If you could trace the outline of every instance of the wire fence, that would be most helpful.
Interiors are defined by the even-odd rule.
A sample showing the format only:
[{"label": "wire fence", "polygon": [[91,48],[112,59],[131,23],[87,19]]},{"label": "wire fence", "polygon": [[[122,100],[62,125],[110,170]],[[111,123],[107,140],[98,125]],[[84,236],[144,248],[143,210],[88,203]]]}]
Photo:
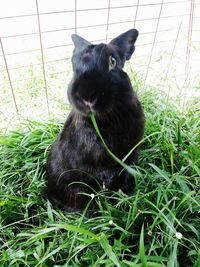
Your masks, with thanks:
[{"label": "wire fence", "polygon": [[134,27],[138,29],[140,33],[135,54],[130,65],[138,74],[145,84],[162,87],[177,88],[184,87],[190,90],[198,88],[200,82],[199,75],[200,45],[200,0],[124,0],[108,0],[96,1],[88,0],[84,1],[76,0],[63,1],[31,0],[27,1],[23,0],[13,2],[14,1],[1,1],[0,18],[0,94],[1,102],[0,109],[1,125],[8,127],[18,120],[31,117],[45,118],[52,114],[58,114],[61,106],[65,103],[67,85],[71,77],[71,65],[70,60],[73,47],[70,37],[73,32],[78,33],[93,43],[102,42],[107,42],[124,31]]}]

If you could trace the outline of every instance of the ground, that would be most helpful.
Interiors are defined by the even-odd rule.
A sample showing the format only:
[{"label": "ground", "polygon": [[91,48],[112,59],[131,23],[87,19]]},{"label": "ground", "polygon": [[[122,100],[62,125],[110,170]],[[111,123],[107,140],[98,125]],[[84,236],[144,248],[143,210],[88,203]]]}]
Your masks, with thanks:
[{"label": "ground", "polygon": [[135,88],[140,98],[145,111],[146,119],[146,126],[144,140],[142,144],[139,165],[133,167],[135,174],[136,185],[134,195],[127,197],[119,193],[101,191],[93,196],[98,204],[98,210],[91,218],[85,217],[86,211],[82,214],[78,214],[63,212],[55,208],[41,197],[41,191],[45,182],[45,163],[50,146],[63,125],[64,120],[50,120],[46,122],[28,121],[15,131],[0,135],[0,156],[1,160],[0,181],[0,266],[4,267],[13,266],[25,266],[30,267],[43,266],[47,267],[54,266],[103,266],[107,267],[116,266],[184,267],[200,267],[200,261],[200,120],[199,99],[192,99],[186,103],[177,98],[172,98],[157,89],[142,87],[136,84]]}]

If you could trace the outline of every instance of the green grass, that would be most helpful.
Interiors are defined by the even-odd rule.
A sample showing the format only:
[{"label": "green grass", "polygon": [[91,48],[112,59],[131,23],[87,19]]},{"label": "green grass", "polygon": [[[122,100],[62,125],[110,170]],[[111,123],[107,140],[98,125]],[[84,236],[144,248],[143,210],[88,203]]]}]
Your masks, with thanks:
[{"label": "green grass", "polygon": [[[200,267],[200,261],[200,117],[199,100],[189,102],[183,106],[178,100],[168,98],[164,93],[151,89],[141,89],[138,93],[144,107],[146,116],[146,125],[145,136],[142,147],[139,165],[131,169],[135,173],[136,185],[134,196],[128,197],[115,193],[109,194],[103,191],[94,196],[100,210],[91,218],[87,218],[82,214],[67,213],[53,208],[50,203],[42,199],[41,192],[44,185],[44,172],[46,159],[49,148],[62,126],[64,122],[50,121],[46,123],[29,121],[24,125],[24,130],[19,130],[0,137],[0,156],[1,160],[0,177],[0,267],[42,266],[44,267],[73,266],[109,267],[113,266],[152,267],[159,267],[163,266],[172,267]],[[179,239],[177,233],[181,233],[183,238]]]}]

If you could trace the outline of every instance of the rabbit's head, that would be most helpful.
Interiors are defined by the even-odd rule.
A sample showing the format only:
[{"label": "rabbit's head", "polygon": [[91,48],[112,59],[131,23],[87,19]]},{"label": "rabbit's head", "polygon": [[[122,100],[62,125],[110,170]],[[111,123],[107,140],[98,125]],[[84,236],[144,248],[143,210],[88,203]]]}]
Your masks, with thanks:
[{"label": "rabbit's head", "polygon": [[75,48],[73,52],[72,61],[74,75],[68,91],[68,96],[71,103],[79,112],[86,115],[91,111],[98,115],[108,113],[106,112],[112,111],[116,101],[117,95],[120,99],[120,93],[125,94],[128,92],[121,92],[124,90],[123,81],[130,82],[126,74],[122,69],[124,67],[125,61],[130,59],[135,49],[135,42],[138,36],[138,32],[135,28],[128,31],[115,38],[108,44],[100,43],[102,44],[92,44],[81,37],[73,33],[72,38]]}]

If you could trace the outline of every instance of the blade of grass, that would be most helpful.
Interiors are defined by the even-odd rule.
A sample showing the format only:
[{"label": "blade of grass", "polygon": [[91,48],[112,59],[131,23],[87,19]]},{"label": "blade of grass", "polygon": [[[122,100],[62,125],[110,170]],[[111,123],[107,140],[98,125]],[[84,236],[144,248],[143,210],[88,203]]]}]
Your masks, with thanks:
[{"label": "blade of grass", "polygon": [[155,135],[160,134],[160,132],[155,132],[149,135],[144,138],[134,146],[122,160],[122,162],[125,162],[129,156],[133,153],[133,151],[143,143],[145,142],[143,141],[145,141],[151,137]]},{"label": "blade of grass", "polygon": [[139,249],[139,253],[142,264],[142,267],[148,267],[147,262],[146,256],[145,253],[144,238],[144,225],[142,225],[141,233],[140,234]]},{"label": "blade of grass", "polygon": [[100,244],[103,249],[104,250],[106,254],[109,258],[117,267],[121,267],[121,265],[117,257],[114,253],[110,244],[109,243],[109,242],[106,236],[104,235],[106,234],[102,234],[99,239]]},{"label": "blade of grass", "polygon": [[129,173],[134,176],[136,172],[135,170],[128,165],[123,162],[118,157],[114,155],[112,151],[109,149],[102,136],[97,125],[95,117],[93,113],[92,112],[90,116],[92,121],[92,122],[95,129],[105,148],[111,157],[120,165]]}]

